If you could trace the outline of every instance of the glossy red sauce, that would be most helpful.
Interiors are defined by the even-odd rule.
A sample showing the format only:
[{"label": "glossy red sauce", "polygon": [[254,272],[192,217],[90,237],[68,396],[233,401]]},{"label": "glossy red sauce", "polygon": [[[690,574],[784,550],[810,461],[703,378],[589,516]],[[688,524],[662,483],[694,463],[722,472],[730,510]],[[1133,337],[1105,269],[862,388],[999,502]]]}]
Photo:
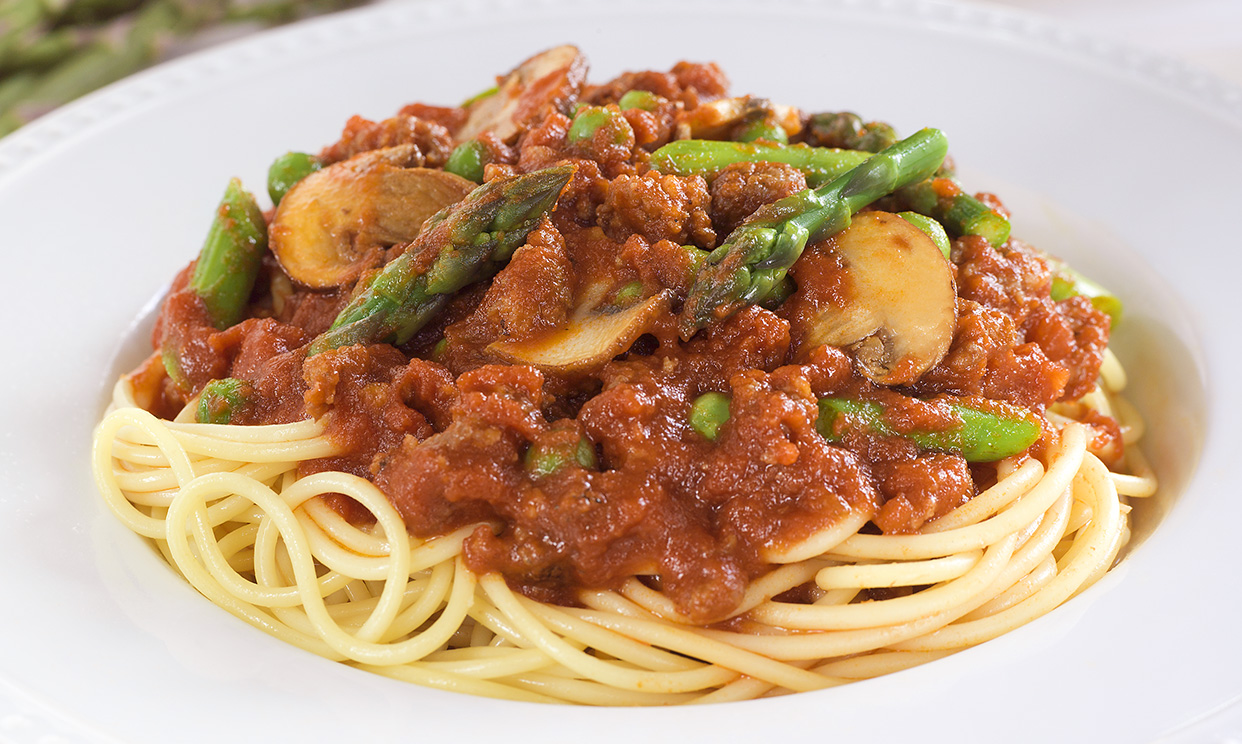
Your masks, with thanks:
[{"label": "glossy red sauce", "polygon": [[[646,171],[648,152],[675,135],[678,116],[696,104],[726,95],[726,81],[715,66],[682,63],[669,72],[632,73],[582,92],[582,100],[611,104],[632,87],[653,91],[668,99],[657,111],[628,112],[633,136],[568,143],[566,114],[553,109],[510,143],[484,139],[493,156],[488,178],[570,161],[579,167],[554,211],[494,279],[463,291],[438,318],[401,349],[382,344],[342,348],[306,359],[303,346],[327,327],[348,298],[349,287],[317,292],[296,287],[270,259],[256,289],[249,319],[228,330],[211,329],[201,303],[179,278],[161,313],[153,342],[176,346],[189,389],[161,380],[150,406],[169,417],[204,383],[228,375],[252,381],[262,401],[235,423],[282,422],[323,417],[342,454],[303,465],[306,472],[335,468],[370,478],[389,496],[414,535],[428,536],[479,523],[465,544],[466,561],[476,572],[500,571],[513,586],[538,599],[571,604],[580,587],[614,587],[635,575],[659,586],[687,617],[708,623],[736,608],[749,581],[767,569],[766,555],[862,511],[878,531],[907,534],[964,502],[994,479],[995,471],[947,453],[922,451],[900,436],[852,435],[833,445],[816,431],[819,397],[844,396],[885,403],[894,432],[949,428],[956,418],[934,398],[945,394],[1017,403],[1040,415],[1051,402],[1078,397],[1093,386],[1108,335],[1108,319],[1084,300],[1050,301],[1048,271],[1036,253],[1015,239],[998,249],[973,236],[954,241],[952,262],[958,295],[955,335],[948,354],[913,386],[891,391],[858,375],[846,350],[798,347],[796,307],[747,309],[683,342],[672,314],[656,321],[626,352],[591,369],[561,375],[498,362],[487,346],[499,340],[535,339],[565,325],[585,298],[623,298],[626,286],[684,297],[694,274],[694,249],[710,249],[756,208],[806,187],[804,177],[786,165],[733,165],[715,178],[663,176]],[[441,166],[465,117],[459,109],[412,104],[392,119],[374,123],[356,116],[324,154],[330,161],[389,144],[414,143],[429,167]],[[826,301],[842,301],[832,254],[812,246],[793,273],[807,301],[818,291]],[[730,417],[713,443],[689,426],[689,407],[694,398],[710,390],[732,395]],[[574,459],[552,474],[533,475],[525,461],[531,449],[574,453],[583,441],[595,460],[586,466]],[[1099,449],[1119,448],[1115,421],[1092,420]],[[342,497],[336,505],[352,518],[364,518]]]}]

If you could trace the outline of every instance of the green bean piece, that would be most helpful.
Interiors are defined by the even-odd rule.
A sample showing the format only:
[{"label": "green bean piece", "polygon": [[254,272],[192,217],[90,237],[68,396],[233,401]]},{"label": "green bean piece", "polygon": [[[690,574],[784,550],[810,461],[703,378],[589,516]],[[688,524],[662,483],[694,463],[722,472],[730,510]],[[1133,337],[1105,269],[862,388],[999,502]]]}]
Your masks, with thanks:
[{"label": "green bean piece", "polygon": [[253,387],[249,381],[233,378],[224,378],[211,381],[200,391],[196,413],[196,419],[199,423],[222,424],[230,424],[235,414],[253,403],[254,392]]},{"label": "green bean piece", "polygon": [[692,428],[706,439],[713,442],[718,438],[720,429],[729,418],[730,414],[731,397],[723,393],[715,392],[708,392],[699,396],[692,402],[689,415],[689,423]]},{"label": "green bean piece", "polygon": [[213,325],[219,330],[229,327],[241,320],[258,274],[262,258],[267,246],[267,231],[264,217],[253,196],[243,189],[238,179],[231,179],[211,224],[207,237],[196,262],[189,286],[205,303]]},{"label": "green bean piece", "polygon": [[564,447],[553,444],[532,444],[526,451],[523,457],[523,463],[527,472],[534,478],[542,478],[559,472],[572,462],[587,470],[595,470],[598,466],[595,449],[591,442],[585,438],[580,438],[571,452]]},{"label": "green bean piece", "polygon": [[709,256],[684,302],[679,330],[683,339],[688,339],[700,328],[727,317],[746,306],[762,302],[776,289],[809,242],[829,237],[848,227],[854,212],[905,185],[925,179],[937,170],[947,151],[947,139],[936,129],[925,129],[866,159],[867,160],[818,189],[807,189],[763,207],[728,236]]},{"label": "green bean piece", "polygon": [[445,163],[444,170],[466,178],[476,183],[482,183],[484,179],[485,168],[490,158],[490,151],[482,142],[472,139],[461,144],[454,148]]},{"label": "green bean piece", "polygon": [[1121,300],[1113,293],[1099,284],[1083,275],[1059,259],[1044,255],[1052,275],[1051,292],[1051,299],[1060,302],[1074,296],[1086,296],[1096,308],[1110,316],[1111,324],[1115,326],[1121,320],[1123,308]]},{"label": "green bean piece", "polygon": [[790,165],[803,173],[809,186],[816,187],[836,178],[865,161],[871,154],[863,152],[829,148],[816,148],[803,144],[785,145],[751,142],[734,142],[692,139],[671,142],[657,149],[651,156],[649,164],[652,169],[661,173],[686,176],[698,175],[711,179],[732,164],[746,162],[774,162]]},{"label": "green bean piece", "polygon": [[320,158],[307,153],[291,151],[277,158],[269,167],[267,185],[268,193],[273,205],[278,205],[289,190],[297,183],[310,174],[319,170],[323,167],[323,162]]},{"label": "green bean piece", "polygon": [[495,180],[476,188],[461,201],[430,217],[413,244],[360,288],[329,329],[309,344],[308,355],[356,344],[385,342],[402,345],[436,315],[463,286],[495,275],[554,205],[558,196],[575,171],[572,166],[564,165]]},{"label": "green bean piece", "polygon": [[950,259],[951,245],[947,233],[941,224],[928,216],[911,211],[904,211],[898,215],[929,236],[939,249],[946,259]]},{"label": "green bean piece", "polygon": [[961,421],[960,425],[941,431],[896,432],[887,422],[885,409],[880,403],[839,398],[824,398],[819,401],[818,431],[829,441],[840,441],[845,430],[854,427],[882,436],[901,436],[909,439],[921,448],[959,454],[970,462],[992,462],[1025,452],[1042,434],[1041,423],[1028,411],[1015,405],[998,402],[991,403],[987,412],[961,403],[948,403],[951,409]]}]

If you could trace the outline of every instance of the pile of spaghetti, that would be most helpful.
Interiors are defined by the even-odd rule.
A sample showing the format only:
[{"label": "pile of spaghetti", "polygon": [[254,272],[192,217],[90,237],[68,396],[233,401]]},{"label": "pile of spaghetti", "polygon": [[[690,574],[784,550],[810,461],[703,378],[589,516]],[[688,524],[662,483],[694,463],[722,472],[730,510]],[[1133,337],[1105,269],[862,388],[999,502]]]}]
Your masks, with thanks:
[{"label": "pile of spaghetti", "polygon": [[340,139],[317,154],[287,153],[271,166],[267,212],[237,181],[230,182],[199,256],[175,280],[155,323],[152,357],[119,381],[94,443],[94,474],[109,507],[208,599],[265,632],[325,657],[419,684],[501,698],[617,705],[726,701],[828,687],[921,664],[1003,634],[1055,608],[1107,572],[1128,539],[1128,498],[1151,495],[1156,481],[1135,446],[1143,423],[1121,396],[1126,374],[1106,346],[1121,303],[1061,261],[1011,236],[1007,211],[994,195],[965,193],[955,180],[943,133],[928,128],[900,140],[889,126],[840,112],[810,114],[754,96],[731,96],[717,66],[687,63],[588,85],[584,57],[570,45],[539,53],[460,106],[409,105],[387,120],[350,119]]}]

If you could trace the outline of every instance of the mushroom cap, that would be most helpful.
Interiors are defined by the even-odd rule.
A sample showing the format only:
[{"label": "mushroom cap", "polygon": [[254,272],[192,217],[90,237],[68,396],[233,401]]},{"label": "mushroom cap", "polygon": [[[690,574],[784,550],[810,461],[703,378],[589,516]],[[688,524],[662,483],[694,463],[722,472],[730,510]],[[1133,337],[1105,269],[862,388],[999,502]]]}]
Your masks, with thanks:
[{"label": "mushroom cap", "polygon": [[599,309],[576,313],[565,328],[552,331],[529,340],[494,342],[487,347],[488,352],[509,363],[528,364],[547,372],[574,373],[597,369],[627,349],[643,334],[649,331],[657,318],[668,312],[672,297],[672,290],[665,290],[623,309],[611,312]]},{"label": "mushroom cap", "polygon": [[774,103],[768,99],[750,96],[723,98],[702,103],[687,113],[684,120],[687,136],[702,139],[717,139],[726,136],[729,128],[752,116],[768,116],[791,137],[797,135],[803,128],[801,111],[795,107]]},{"label": "mushroom cap", "polygon": [[911,385],[945,356],[956,330],[956,295],[951,266],[929,236],[898,215],[877,211],[858,213],[849,228],[816,246],[823,271],[815,271],[816,258],[794,269],[794,278],[799,288],[791,300],[792,331],[800,340],[800,348],[806,351],[821,344],[849,348],[861,374],[882,385]]},{"label": "mushroom cap", "polygon": [[498,81],[496,92],[476,99],[467,106],[468,118],[456,135],[458,141],[465,142],[489,130],[503,141],[509,141],[525,129],[543,120],[551,108],[567,114],[576,101],[586,78],[588,65],[585,57],[574,45],[561,45],[534,55]]},{"label": "mushroom cap", "polygon": [[426,219],[444,207],[459,201],[478,185],[453,173],[405,165],[418,161],[417,149],[410,144],[364,152],[311,174],[294,185],[279,203],[269,229],[271,250],[290,279],[310,288],[330,288],[353,282],[365,269],[381,265],[385,248],[415,239]]}]

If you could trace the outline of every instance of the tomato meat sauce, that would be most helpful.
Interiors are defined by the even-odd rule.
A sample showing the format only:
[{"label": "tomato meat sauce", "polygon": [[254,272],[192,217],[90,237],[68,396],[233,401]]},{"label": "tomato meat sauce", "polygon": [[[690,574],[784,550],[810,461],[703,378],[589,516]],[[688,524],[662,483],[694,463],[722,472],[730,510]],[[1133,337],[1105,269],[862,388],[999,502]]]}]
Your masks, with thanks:
[{"label": "tomato meat sauce", "polygon": [[[581,588],[614,588],[634,576],[664,592],[684,616],[699,623],[721,620],[738,606],[750,581],[770,568],[772,557],[855,514],[871,520],[864,531],[908,534],[965,502],[996,479],[995,467],[917,444],[903,433],[951,429],[959,421],[943,397],[1019,405],[1038,419],[1052,403],[1074,399],[1093,388],[1108,337],[1109,318],[1081,297],[1052,301],[1049,271],[1039,253],[1015,239],[997,247],[972,234],[953,238],[949,260],[957,304],[947,352],[913,383],[884,387],[860,373],[850,348],[805,343],[798,330],[817,303],[849,303],[851,291],[829,241],[813,244],[792,272],[794,299],[747,307],[683,339],[676,318],[704,255],[762,206],[807,188],[803,173],[784,163],[737,163],[705,176],[657,173],[647,166],[652,151],[674,139],[687,138],[691,112],[730,96],[724,74],[711,64],[681,63],[666,72],[636,72],[594,87],[563,71],[529,87],[507,139],[487,129],[477,135],[488,181],[557,164],[573,164],[574,174],[553,208],[493,278],[467,286],[407,343],[353,345],[308,356],[305,345],[330,327],[356,286],[310,289],[291,279],[272,256],[265,257],[245,321],[226,329],[214,329],[183,272],[164,304],[153,337],[157,349],[173,338],[191,393],[164,379],[149,400],[152,411],[171,418],[206,382],[227,376],[247,380],[256,400],[231,422],[246,425],[322,418],[339,453],[304,465],[304,473],[337,469],[370,479],[387,495],[415,536],[430,537],[475,524],[463,548],[469,569],[503,574],[512,586],[538,600],[573,605]],[[412,104],[390,119],[374,122],[355,116],[320,155],[325,164],[379,148],[413,144],[419,167],[444,168],[472,114],[467,108]],[[522,363],[499,352],[625,313],[645,302],[638,328],[625,328],[624,347],[589,363],[561,366]],[[884,405],[885,432],[853,430],[832,441],[819,430],[820,399],[838,397]],[[711,391],[729,396],[728,418],[711,439],[691,424],[693,401]],[[618,110],[621,117],[588,136],[574,135],[574,109],[582,104]],[[1093,451],[1120,452],[1120,435],[1110,418],[1095,416]],[[620,109],[615,105],[634,90],[647,94],[647,107]],[[352,520],[369,516],[341,495],[333,505]],[[396,244],[384,247],[386,262],[406,249]],[[1048,432],[1026,457],[1048,445]]]}]

